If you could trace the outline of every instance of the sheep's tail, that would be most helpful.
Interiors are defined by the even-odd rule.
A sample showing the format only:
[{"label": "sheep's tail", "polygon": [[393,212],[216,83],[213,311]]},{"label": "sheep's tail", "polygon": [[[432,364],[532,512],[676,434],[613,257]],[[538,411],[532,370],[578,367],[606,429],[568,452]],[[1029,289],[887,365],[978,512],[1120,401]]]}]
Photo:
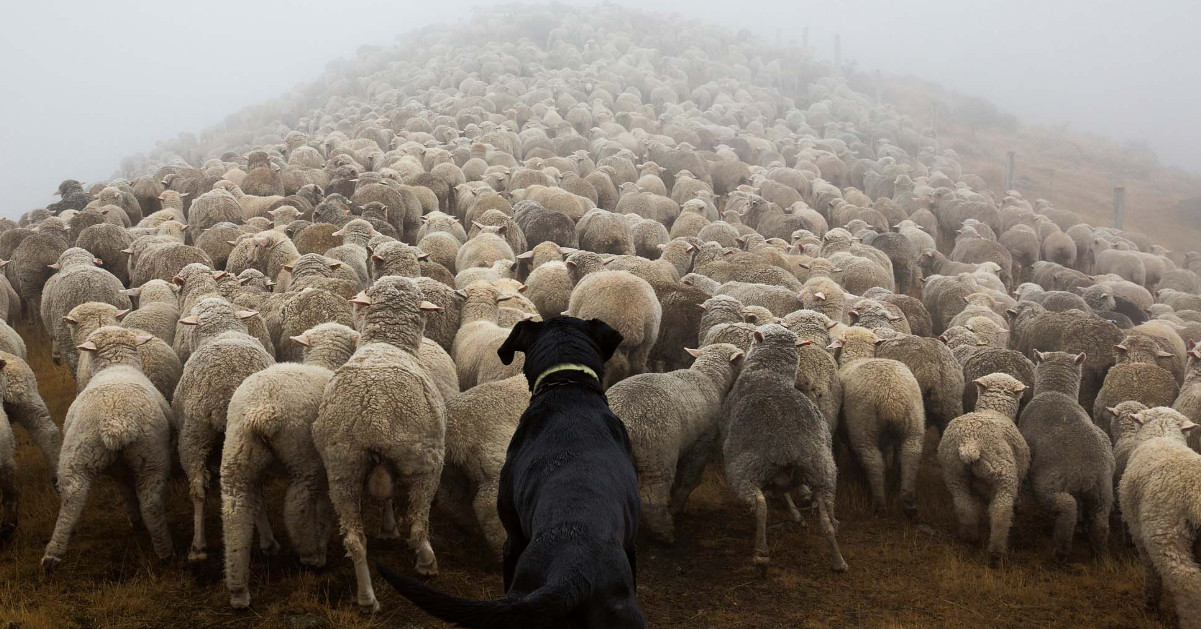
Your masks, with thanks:
[{"label": "sheep's tail", "polygon": [[283,414],[283,409],[274,404],[264,404],[244,409],[242,416],[247,428],[254,434],[262,438],[268,438],[274,436],[282,427],[284,419]]},{"label": "sheep's tail", "polygon": [[397,574],[377,562],[376,568],[387,582],[403,596],[430,615],[462,627],[471,628],[505,629],[510,628],[532,629],[562,627],[566,616],[577,605],[579,592],[567,582],[562,580],[550,583],[520,598],[485,601],[458,598],[435,590],[413,579]]},{"label": "sheep's tail", "polygon": [[107,450],[114,451],[120,451],[136,440],[141,434],[141,427],[127,415],[118,413],[109,416],[99,423],[98,430],[101,441]]},{"label": "sheep's tail", "polygon": [[977,462],[981,456],[980,446],[978,441],[974,439],[970,439],[961,444],[958,449],[958,454],[961,461],[966,465],[971,465]]},{"label": "sheep's tail", "polygon": [[394,490],[391,476],[387,469],[382,465],[375,465],[370,472],[367,481],[367,488],[369,495],[378,500],[384,500],[393,497]]}]

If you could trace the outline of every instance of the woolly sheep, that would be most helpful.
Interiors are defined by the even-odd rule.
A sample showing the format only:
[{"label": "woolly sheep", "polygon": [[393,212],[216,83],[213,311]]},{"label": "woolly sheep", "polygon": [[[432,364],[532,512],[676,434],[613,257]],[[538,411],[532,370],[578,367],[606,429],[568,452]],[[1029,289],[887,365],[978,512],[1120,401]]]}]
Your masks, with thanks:
[{"label": "woolly sheep", "polygon": [[766,537],[768,511],[764,489],[784,493],[794,521],[800,521],[801,515],[792,502],[790,491],[804,485],[812,492],[822,533],[827,542],[831,569],[841,573],[848,568],[837,546],[834,504],[837,472],[832,451],[832,437],[817,407],[795,388],[792,375],[796,369],[796,336],[781,325],[771,324],[758,329],[741,371],[723,405],[722,453],[727,483],[737,497],[753,509],[756,525],[754,564],[765,570],[771,555]]},{"label": "woolly sheep", "polygon": [[675,543],[673,516],[682,512],[688,497],[701,481],[702,472],[717,453],[722,416],[722,404],[738,373],[744,353],[731,344],[712,344],[698,350],[688,350],[696,358],[691,367],[666,373],[650,373],[635,375],[616,384],[607,391],[610,406],[627,427],[640,480],[643,520],[653,536],[669,544]]},{"label": "woolly sheep", "polygon": [[[387,275],[355,299],[361,308],[360,343],[354,355],[338,370],[327,385],[311,434],[328,474],[331,501],[338,516],[345,546],[355,566],[358,605],[368,610],[378,609],[368,569],[360,505],[365,480],[374,465],[383,465],[407,487],[409,509],[405,519],[410,525],[408,541],[417,555],[417,571],[423,574],[437,573],[437,562],[427,534],[429,510],[439,483],[444,457],[445,415],[443,398],[416,355],[420,347],[426,311],[436,311],[438,307],[423,300],[418,284],[407,278]],[[391,491],[374,491],[378,498],[390,497]]]},{"label": "woolly sheep", "polygon": [[644,280],[624,271],[603,271],[587,275],[577,283],[571,294],[565,314],[582,319],[599,318],[620,332],[624,340],[606,366],[606,385],[610,386],[626,377],[644,372],[652,348],[657,338],[662,317],[662,309],[651,285]]},{"label": "woolly sheep", "polygon": [[1195,553],[1196,530],[1201,524],[1201,457],[1185,445],[1185,432],[1196,432],[1197,425],[1178,413],[1165,408],[1154,408],[1137,413],[1133,416],[1140,425],[1136,437],[1139,442],[1132,451],[1119,487],[1119,500],[1122,513],[1144,566],[1144,603],[1151,609],[1158,608],[1164,583],[1174,599],[1179,622],[1181,627],[1196,627],[1201,619],[1201,571]]},{"label": "woolly sheep", "polygon": [[[143,371],[159,392],[170,402],[182,372],[182,364],[175,352],[162,340],[156,337],[138,345],[138,352]],[[72,342],[76,345],[84,343],[89,335],[98,328],[106,326],[123,326],[120,322],[128,311],[119,311],[112,305],[100,302],[88,302],[75,307],[64,318],[70,331]],[[91,371],[90,364],[91,356],[85,353],[80,355],[75,373],[75,378],[78,391],[82,391],[88,383]]]},{"label": "woolly sheep", "polygon": [[1060,563],[1067,560],[1078,518],[1086,522],[1091,545],[1096,554],[1105,554],[1109,530],[1109,516],[1113,500],[1113,478],[1114,460],[1108,435],[1093,423],[1078,402],[1082,367],[1087,357],[1083,354],[1035,351],[1036,363],[1034,397],[1021,414],[1018,426],[1031,450],[1030,484],[1039,503],[1056,518],[1052,555]]},{"label": "woolly sheep", "polygon": [[172,401],[172,409],[179,427],[179,451],[180,463],[187,477],[190,495],[193,505],[193,538],[188,557],[193,563],[207,559],[204,519],[204,504],[210,473],[207,467],[208,455],[225,430],[229,400],[237,388],[246,377],[273,364],[274,360],[258,340],[248,334],[244,320],[256,314],[250,311],[236,311],[232,305],[220,298],[210,297],[199,301],[192,314],[180,320],[183,325],[194,326],[194,350],[186,362]]},{"label": "woolly sheep", "polygon": [[970,543],[978,541],[981,500],[988,500],[989,532],[989,566],[996,569],[1007,550],[1008,533],[1011,526],[1015,501],[1030,465],[1030,450],[1014,422],[1023,393],[1029,387],[1007,374],[993,373],[974,380],[972,384],[980,389],[975,411],[952,419],[947,426],[938,445],[938,458],[945,482],[952,496],[961,536]]},{"label": "woolly sheep", "polygon": [[167,402],[142,373],[136,346],[154,337],[129,330],[110,326],[97,329],[78,349],[92,353],[90,383],[71,404],[64,421],[64,441],[58,469],[58,485],[61,503],[54,530],[41,561],[42,571],[50,574],[60,562],[85,506],[91,485],[102,472],[111,471],[118,461],[131,477],[132,488],[126,492],[127,497],[136,495],[137,511],[130,504],[131,513],[140,513],[142,523],[150,533],[156,555],[163,561],[169,560],[174,552],[164,513],[163,493],[170,471],[169,428],[172,411]]},{"label": "woolly sheep", "polygon": [[962,395],[965,382],[962,369],[949,348],[936,339],[913,336],[904,336],[900,338],[886,340],[876,346],[875,354],[877,358],[893,359],[905,365],[919,384],[922,394],[926,420],[942,432],[951,420],[963,414]]},{"label": "woolly sheep", "polygon": [[467,390],[481,383],[503,379],[521,373],[523,359],[514,361],[511,365],[504,365],[495,352],[509,336],[509,330],[498,325],[498,311],[501,303],[511,298],[501,294],[497,287],[484,282],[476,282],[458,292],[463,298],[459,331],[458,329],[450,353],[457,369],[459,385]]},{"label": "woolly sheep", "polygon": [[304,364],[284,363],[273,365],[247,377],[235,390],[229,402],[221,466],[222,520],[226,582],[233,608],[243,608],[249,605],[248,581],[250,536],[255,518],[265,518],[260,478],[273,464],[286,470],[289,480],[284,514],[286,527],[304,566],[324,566],[330,523],[326,475],[310,434],[326,386],[334,371],[353,355],[360,334],[339,323],[324,323],[291,338],[304,349]]},{"label": "woolly sheep", "polygon": [[72,308],[87,302],[99,302],[108,303],[120,309],[128,310],[131,306],[129,297],[123,294],[123,286],[114,275],[94,265],[96,260],[91,253],[79,248],[72,248],[64,251],[56,265],[58,272],[47,281],[42,296],[40,311],[46,331],[51,335],[55,355],[59,356],[74,372],[79,355],[69,329],[63,318]]},{"label": "woolly sheep", "polygon": [[903,511],[912,518],[916,513],[916,477],[922,452],[925,423],[921,389],[915,377],[904,364],[891,359],[875,358],[875,347],[880,341],[872,331],[862,328],[848,328],[840,341],[832,342],[831,347],[839,350],[839,378],[843,391],[842,413],[850,443],[867,473],[872,495],[873,510],[879,514],[884,508],[884,448],[893,448],[901,467],[901,499]]},{"label": "woolly sheep", "polygon": [[1113,416],[1107,409],[1126,401],[1138,401],[1150,408],[1170,405],[1177,399],[1179,387],[1172,373],[1158,364],[1163,358],[1173,358],[1170,353],[1162,351],[1152,338],[1138,335],[1130,335],[1114,348],[1118,351],[1118,364],[1110,368],[1105,377],[1104,383],[1098,394],[1092,410],[1093,422],[1109,435]]}]

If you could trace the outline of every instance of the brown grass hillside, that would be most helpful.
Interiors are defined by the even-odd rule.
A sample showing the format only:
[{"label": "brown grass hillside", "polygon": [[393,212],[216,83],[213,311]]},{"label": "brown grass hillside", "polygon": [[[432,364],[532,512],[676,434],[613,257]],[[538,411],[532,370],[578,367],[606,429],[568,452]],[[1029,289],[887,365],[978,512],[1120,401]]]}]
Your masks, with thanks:
[{"label": "brown grass hillside", "polygon": [[[828,572],[824,545],[815,527],[772,529],[773,564],[765,578],[751,565],[753,517],[730,499],[720,475],[712,471],[678,524],[679,538],[674,548],[640,545],[638,593],[652,627],[877,627],[886,628],[977,627],[1163,627],[1170,619],[1145,613],[1141,605],[1142,572],[1119,527],[1114,527],[1109,560],[1089,558],[1081,539],[1069,565],[1056,565],[1049,558],[1050,523],[1027,498],[1021,503],[1012,539],[1013,555],[999,572],[985,568],[983,551],[955,541],[952,509],[934,461],[932,432],[919,489],[919,520],[908,523],[895,503],[887,517],[871,517],[865,486],[846,457],[841,457],[838,502],[840,543],[851,570],[841,576]],[[297,629],[323,627],[440,627],[376,580],[383,611],[375,616],[361,616],[354,604],[353,572],[335,540],[326,570],[303,571],[289,551],[280,523],[277,532],[286,549],[280,556],[252,560],[252,610],[238,614],[229,608],[217,551],[205,565],[193,567],[181,559],[164,566],[155,559],[146,533],[130,529],[113,482],[103,479],[95,489],[62,565],[48,581],[39,575],[39,561],[56,517],[57,501],[38,451],[18,428],[21,505],[21,527],[0,554],[0,628],[41,629],[108,627],[240,627]],[[433,582],[439,587],[468,597],[496,597],[502,592],[498,568],[484,559],[476,537],[457,529],[435,510],[433,543],[443,571]],[[65,369],[50,363],[46,335],[24,328],[41,391],[60,425],[75,392]],[[176,477],[168,491],[169,522],[179,555],[185,555],[192,525],[184,481]],[[411,553],[403,547],[371,541],[370,558],[411,571]],[[216,500],[210,503],[209,534],[215,545],[221,542]],[[269,491],[274,521],[279,522],[281,491]],[[772,523],[786,520],[786,511],[773,504]]]},{"label": "brown grass hillside", "polygon": [[[980,175],[995,191],[1004,192],[1007,151],[1015,151],[1015,186],[1027,199],[1046,198],[1058,208],[1076,211],[1092,226],[1113,226],[1113,187],[1126,186],[1125,229],[1145,233],[1177,254],[1201,248],[1201,175],[1163,166],[1147,148],[1134,145],[1121,145],[1105,139],[1060,128],[1023,125],[980,99],[966,97],[914,78],[886,79],[881,94],[883,99],[911,118],[920,128],[930,128],[933,102],[938,104],[938,133],[942,146],[956,150],[964,171]],[[873,94],[869,77],[851,77],[865,93]]]}]

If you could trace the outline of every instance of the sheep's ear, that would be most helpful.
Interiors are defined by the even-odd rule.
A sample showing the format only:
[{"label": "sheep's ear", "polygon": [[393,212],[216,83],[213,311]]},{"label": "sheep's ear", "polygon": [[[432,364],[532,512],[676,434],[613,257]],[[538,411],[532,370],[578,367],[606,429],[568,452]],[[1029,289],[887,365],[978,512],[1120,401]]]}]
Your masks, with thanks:
[{"label": "sheep's ear", "polygon": [[826,296],[823,291],[819,291],[814,293],[814,297],[819,300],[821,301],[825,301],[826,300]]},{"label": "sheep's ear", "polygon": [[472,221],[472,225],[477,228],[481,229],[485,227],[486,226],[477,221]]},{"label": "sheep's ear", "polygon": [[131,309],[124,309],[115,313],[115,318],[119,320],[123,319],[127,315],[131,312]]},{"label": "sheep's ear", "polygon": [[1015,394],[1020,398],[1029,387],[1027,385],[1019,383],[1019,388],[1015,390]]},{"label": "sheep's ear", "polygon": [[78,350],[92,352],[97,351],[97,348],[93,342],[88,341],[76,346]]},{"label": "sheep's ear", "polygon": [[330,234],[332,235],[330,236],[337,237],[342,237],[344,234],[344,230],[340,229]]},{"label": "sheep's ear", "polygon": [[740,350],[734,352],[731,356],[729,360],[731,364],[736,363],[744,358],[745,358],[745,353]]},{"label": "sheep's ear", "polygon": [[135,337],[135,345],[139,346],[147,343],[151,341],[156,337],[150,334],[140,334]]},{"label": "sheep's ear", "polygon": [[519,260],[523,260],[532,259],[534,255],[534,251],[529,251],[519,254],[515,257]]},{"label": "sheep's ear", "polygon": [[351,303],[362,306],[369,306],[372,302],[370,298],[361,290],[356,296],[349,300]]},{"label": "sheep's ear", "polygon": [[247,277],[245,278],[238,278],[237,283],[238,281],[239,285],[243,285],[243,286],[248,284],[251,278]]},{"label": "sheep's ear", "polygon": [[826,325],[826,329],[832,329],[838,325],[838,321],[831,321],[830,323]]},{"label": "sheep's ear", "polygon": [[306,334],[300,334],[302,335],[290,336],[291,340],[300,345],[307,347],[311,346]]},{"label": "sheep's ear", "polygon": [[525,353],[533,344],[542,332],[543,323],[526,320],[521,320],[513,327],[504,343],[496,352],[503,364],[508,365],[514,361],[514,353],[519,351]]},{"label": "sheep's ear", "polygon": [[1130,415],[1132,420],[1133,419],[1136,423],[1140,425],[1144,425],[1148,418],[1141,412]]},{"label": "sheep's ear", "polygon": [[1034,361],[1036,364],[1042,362],[1044,355],[1043,353],[1037,350],[1033,350]]},{"label": "sheep's ear", "polygon": [[424,312],[441,312],[443,308],[431,302],[422,300],[419,304],[419,309]]},{"label": "sheep's ear", "polygon": [[179,320],[179,323],[185,325],[198,325],[199,321],[197,315],[189,315],[191,316],[184,317]]},{"label": "sheep's ear", "polygon": [[51,263],[53,264],[48,264],[47,267],[53,270],[59,270],[61,266],[57,263]]},{"label": "sheep's ear", "polygon": [[795,344],[796,347],[802,347],[812,345],[813,341],[809,339],[799,339]]},{"label": "sheep's ear", "polygon": [[503,295],[498,295],[496,298],[496,302],[498,303],[502,302],[507,301],[513,298],[512,295],[507,295],[501,294]]},{"label": "sheep's ear", "polygon": [[96,267],[97,266],[102,267],[103,265],[103,260],[99,258],[94,258],[93,261]]},{"label": "sheep's ear", "polygon": [[982,379],[984,378],[980,378],[973,381],[982,391],[988,388],[986,382]]},{"label": "sheep's ear", "polygon": [[458,289],[453,292],[457,295],[457,296],[464,299],[468,297],[468,295],[466,289]]},{"label": "sheep's ear", "polygon": [[753,333],[754,342],[761,343],[764,341],[764,337],[762,333],[757,330]]},{"label": "sheep's ear", "polygon": [[825,349],[832,350],[843,348],[843,344],[841,340],[835,340],[829,344]]},{"label": "sheep's ear", "polygon": [[1198,427],[1198,425],[1188,420],[1184,420],[1186,421],[1180,426],[1181,432],[1188,432]]},{"label": "sheep's ear", "polygon": [[1114,350],[1124,353],[1128,351],[1128,349],[1126,346],[1119,344],[1113,346]]},{"label": "sheep's ear", "polygon": [[944,334],[942,334],[937,337],[939,341],[940,341],[945,344],[948,343],[948,337]]},{"label": "sheep's ear", "polygon": [[885,342],[888,339],[876,338],[873,342],[873,344],[878,346],[879,345]]},{"label": "sheep's ear", "polygon": [[1004,312],[1011,318],[1015,318],[1018,316],[1018,312],[1014,309],[1008,309]]},{"label": "sheep's ear", "polygon": [[78,322],[75,318],[68,315],[62,317],[62,320],[66,323],[71,324],[73,325],[78,323]]},{"label": "sheep's ear", "polygon": [[213,279],[219,281],[225,278],[229,274],[225,271],[217,271],[212,274]]},{"label": "sheep's ear", "polygon": [[1166,352],[1161,350],[1157,352],[1157,357],[1162,358],[1169,358],[1174,357],[1174,353]]},{"label": "sheep's ear", "polygon": [[242,310],[240,311],[236,311],[235,314],[239,319],[244,320],[251,318],[259,314],[257,311],[251,310]]},{"label": "sheep's ear", "polygon": [[290,272],[294,269],[292,264],[285,264],[280,268],[285,271]]},{"label": "sheep's ear", "polygon": [[227,240],[226,243],[232,246],[236,246],[238,244],[237,241],[231,240]]},{"label": "sheep's ear", "polygon": [[1106,411],[1112,414],[1113,415],[1117,416],[1119,413],[1118,409],[1114,407],[1106,407]]},{"label": "sheep's ear", "polygon": [[1087,356],[1085,352],[1082,352],[1075,357],[1074,362],[1077,365],[1081,365],[1086,361]]},{"label": "sheep's ear", "polygon": [[130,297],[139,297],[141,292],[141,287],[136,287],[134,288],[124,289],[120,292],[123,294]]},{"label": "sheep's ear", "polygon": [[602,265],[608,265],[613,262],[614,258],[610,258],[602,260]]},{"label": "sheep's ear", "polygon": [[857,310],[850,310],[847,314],[849,315],[852,320],[856,320],[859,318],[860,314]]},{"label": "sheep's ear", "polygon": [[343,264],[339,261],[336,261],[329,263],[329,268],[332,270],[336,270],[341,268]]},{"label": "sheep's ear", "polygon": [[892,322],[898,321],[902,319],[903,318],[894,314],[891,314],[887,316],[888,321],[894,321]]},{"label": "sheep's ear", "polygon": [[522,284],[517,288],[518,292],[524,293],[524,292],[528,291],[529,288],[527,284]]},{"label": "sheep's ear", "polygon": [[699,349],[685,348],[685,350],[687,353],[695,358],[699,358],[701,356],[701,352]]}]

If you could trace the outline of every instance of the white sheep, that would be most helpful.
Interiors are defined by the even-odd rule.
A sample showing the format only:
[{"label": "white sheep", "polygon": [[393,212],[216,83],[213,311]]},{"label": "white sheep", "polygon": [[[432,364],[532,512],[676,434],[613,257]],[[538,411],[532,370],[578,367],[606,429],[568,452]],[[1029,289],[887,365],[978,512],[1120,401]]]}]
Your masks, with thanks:
[{"label": "white sheep", "polygon": [[842,386],[842,412],[851,446],[865,468],[871,488],[873,510],[880,513],[885,505],[884,480],[885,469],[883,449],[892,447],[900,459],[901,475],[901,499],[903,511],[912,518],[916,513],[916,479],[923,446],[925,419],[920,386],[908,368],[898,361],[874,357],[876,343],[881,342],[871,330],[858,327],[847,328],[842,339],[831,344],[830,348],[842,350],[839,356],[839,379]]},{"label": "white sheep", "polygon": [[499,306],[512,298],[508,295],[503,295],[497,287],[485,282],[475,282],[466,288],[456,292],[465,299],[462,305],[460,327],[455,337],[450,354],[457,368],[459,386],[467,390],[480,383],[507,378],[520,373],[524,363],[523,359],[514,360],[513,364],[506,366],[500,360],[496,352],[508,337],[510,331],[498,324]]},{"label": "white sheep", "polygon": [[284,515],[289,538],[295,543],[302,565],[324,566],[331,516],[325,473],[311,435],[311,425],[315,419],[326,385],[333,374],[353,353],[359,337],[357,332],[341,324],[323,323],[294,338],[304,349],[304,364],[280,363],[250,375],[238,387],[229,402],[221,467],[222,518],[226,583],[233,608],[245,608],[251,603],[247,585],[249,575],[250,537],[256,513],[264,509],[261,496],[262,476],[272,466],[283,468],[289,479]]},{"label": "white sheep", "polygon": [[978,540],[981,501],[987,501],[990,532],[988,549],[990,567],[999,567],[1002,556],[1007,552],[1007,540],[1012,521],[1014,504],[1030,463],[1030,450],[1014,423],[1026,385],[1005,373],[993,373],[973,381],[979,389],[975,411],[952,419],[943,433],[938,449],[938,458],[945,482],[952,496],[961,536],[971,544]]},{"label": "white sheep", "polygon": [[1122,516],[1129,528],[1145,570],[1144,601],[1149,608],[1157,609],[1164,582],[1175,601],[1180,626],[1189,629],[1201,628],[1201,571],[1195,551],[1201,519],[1201,456],[1186,446],[1185,433],[1196,429],[1197,425],[1181,414],[1164,406],[1135,413],[1133,417],[1141,426],[1138,431],[1139,444],[1132,451],[1119,487],[1119,500]]},{"label": "white sheep", "polygon": [[92,354],[90,383],[71,404],[64,421],[65,436],[59,462],[58,481],[61,503],[54,530],[41,562],[42,570],[48,574],[59,564],[86,504],[90,488],[100,474],[119,468],[132,476],[132,488],[126,492],[127,500],[135,493],[142,521],[151,536],[155,552],[164,562],[172,557],[173,549],[165,518],[162,495],[171,467],[169,447],[169,419],[172,412],[166,400],[142,372],[137,346],[155,337],[113,326],[97,329],[78,349]]},{"label": "white sheep", "polygon": [[[344,543],[355,567],[358,603],[363,609],[378,610],[379,605],[371,585],[360,506],[364,483],[375,466],[382,465],[405,485],[408,491],[409,544],[417,554],[417,572],[435,575],[438,563],[429,541],[428,522],[430,505],[438,488],[444,457],[445,414],[443,397],[417,357],[427,310],[436,311],[439,307],[423,300],[417,284],[409,278],[386,275],[353,300],[362,307],[359,348],[346,364],[338,369],[326,387],[312,434],[328,475],[331,500],[339,518]],[[376,498],[388,498],[391,492],[373,482]]]}]

